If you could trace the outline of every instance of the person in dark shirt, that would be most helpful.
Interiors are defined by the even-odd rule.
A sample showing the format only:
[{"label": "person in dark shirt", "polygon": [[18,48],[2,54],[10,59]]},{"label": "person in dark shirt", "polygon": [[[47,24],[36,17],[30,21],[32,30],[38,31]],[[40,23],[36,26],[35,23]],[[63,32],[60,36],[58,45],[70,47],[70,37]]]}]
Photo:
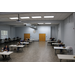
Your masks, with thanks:
[{"label": "person in dark shirt", "polygon": [[54,38],[51,38],[51,41],[54,41]]},{"label": "person in dark shirt", "polygon": [[[61,43],[60,42],[59,47],[63,47],[63,44]],[[60,49],[60,53],[62,53],[62,49]]]},{"label": "person in dark shirt", "polygon": [[[21,45],[21,43],[19,41],[17,45]],[[17,47],[17,51],[19,51],[19,48],[21,47]]]},{"label": "person in dark shirt", "polygon": [[61,43],[60,39],[59,41],[58,39],[57,43]]},{"label": "person in dark shirt", "polygon": [[27,41],[28,42],[31,40],[28,38]]},{"label": "person in dark shirt", "polygon": [[[6,45],[3,50],[3,48],[1,49],[4,51],[9,51],[9,47]],[[7,56],[7,55],[2,55],[3,58],[6,58]],[[9,56],[11,55],[8,55],[8,57]]]},{"label": "person in dark shirt", "polygon": [[52,38],[51,36],[50,41]]}]

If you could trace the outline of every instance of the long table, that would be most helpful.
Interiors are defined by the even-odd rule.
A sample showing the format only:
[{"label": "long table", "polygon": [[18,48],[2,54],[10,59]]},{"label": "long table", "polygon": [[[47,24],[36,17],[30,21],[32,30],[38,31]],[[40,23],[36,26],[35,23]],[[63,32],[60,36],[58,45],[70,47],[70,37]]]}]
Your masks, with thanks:
[{"label": "long table", "polygon": [[[2,51],[4,52],[0,52],[0,55],[11,55],[13,52],[14,51]],[[9,57],[10,57],[11,56],[9,56]]]},{"label": "long table", "polygon": [[[60,43],[52,43],[52,45],[60,45]],[[65,45],[63,42],[62,45]]]},{"label": "long table", "polygon": [[[57,46],[61,45],[59,44],[61,43],[52,43],[52,47]],[[63,46],[66,46],[64,45],[66,44],[62,43]]]},{"label": "long table", "polygon": [[58,60],[59,58],[61,62],[62,59],[67,60],[75,60],[75,55],[67,55],[61,54],[57,54],[58,58]]},{"label": "long table", "polygon": [[56,50],[62,50],[60,49],[64,50],[67,50],[67,47],[63,48],[65,47],[54,47],[55,51],[55,56],[56,54]]},{"label": "long table", "polygon": [[29,42],[19,42],[23,45],[24,44],[29,45]]},{"label": "long table", "polygon": [[58,41],[48,41],[46,42],[51,43],[52,46],[52,43],[56,43]]},{"label": "long table", "polygon": [[30,41],[34,42],[34,39],[30,39]]},{"label": "long table", "polygon": [[23,51],[23,47],[26,45],[9,45],[9,47],[13,48],[17,48],[18,47],[22,48]]},{"label": "long table", "polygon": [[4,52],[0,52],[0,55],[9,55],[13,53],[13,51],[2,51]]}]

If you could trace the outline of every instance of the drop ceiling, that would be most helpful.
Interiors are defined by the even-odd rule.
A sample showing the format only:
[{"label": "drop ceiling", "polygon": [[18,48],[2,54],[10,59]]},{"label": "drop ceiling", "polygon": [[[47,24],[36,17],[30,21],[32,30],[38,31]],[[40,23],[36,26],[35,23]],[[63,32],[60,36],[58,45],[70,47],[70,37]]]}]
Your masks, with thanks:
[{"label": "drop ceiling", "polygon": [[[71,12],[0,12],[0,26],[1,24],[8,25],[25,25],[22,23],[27,23],[25,22],[30,23],[36,25],[38,24],[38,22],[48,21],[47,22],[53,21],[64,20],[73,13]],[[16,19],[14,20],[8,19],[11,17],[18,17],[18,15],[19,13],[19,17],[26,17],[30,17],[30,19],[22,19],[20,18],[21,22],[16,22],[17,20]],[[44,16],[54,16],[54,18],[44,18]],[[40,16],[43,18],[32,18],[32,16]],[[54,24],[59,24],[57,23],[51,23]]]}]

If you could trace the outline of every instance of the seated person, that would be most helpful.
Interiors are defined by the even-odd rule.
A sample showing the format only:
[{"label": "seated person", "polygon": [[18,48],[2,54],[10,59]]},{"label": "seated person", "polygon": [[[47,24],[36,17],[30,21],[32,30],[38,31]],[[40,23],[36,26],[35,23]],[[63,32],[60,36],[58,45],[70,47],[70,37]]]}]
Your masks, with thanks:
[{"label": "seated person", "polygon": [[26,42],[24,38],[23,42]]},{"label": "seated person", "polygon": [[24,39],[22,42],[24,42],[26,40]]},{"label": "seated person", "polygon": [[[59,45],[59,47],[63,47],[64,46],[61,42]],[[62,53],[62,49],[60,49],[60,53]]]},{"label": "seated person", "polygon": [[53,37],[49,38],[52,39],[52,38]]},{"label": "seated person", "polygon": [[15,38],[13,38],[13,41],[15,41]]},{"label": "seated person", "polygon": [[1,51],[2,51],[3,53],[4,49],[3,47]]},{"label": "seated person", "polygon": [[54,41],[54,38],[51,38],[51,41]]},{"label": "seated person", "polygon": [[27,37],[25,41],[26,41],[27,43],[28,39]]},{"label": "seated person", "polygon": [[23,40],[19,41],[22,42],[23,42]]},{"label": "seated person", "polygon": [[59,47],[63,47],[64,46],[61,42],[59,45]]},{"label": "seated person", "polygon": [[30,40],[28,37],[27,41],[29,42]]},{"label": "seated person", "polygon": [[21,43],[19,41],[17,45],[21,45]]},{"label": "seated person", "polygon": [[[9,51],[9,47],[6,45],[3,50],[3,48],[2,47],[2,51]],[[3,58],[6,58],[7,56],[7,55],[2,55]],[[8,57],[9,56],[11,55],[8,55]]]},{"label": "seated person", "polygon": [[[17,45],[21,45],[21,43],[19,41]],[[21,47],[17,47],[17,51],[19,51],[19,48]]]},{"label": "seated person", "polygon": [[61,43],[60,39],[59,41],[58,39],[57,43]]},{"label": "seated person", "polygon": [[51,36],[50,41],[52,38]]},{"label": "seated person", "polygon": [[25,38],[23,41],[24,42],[26,42]]}]

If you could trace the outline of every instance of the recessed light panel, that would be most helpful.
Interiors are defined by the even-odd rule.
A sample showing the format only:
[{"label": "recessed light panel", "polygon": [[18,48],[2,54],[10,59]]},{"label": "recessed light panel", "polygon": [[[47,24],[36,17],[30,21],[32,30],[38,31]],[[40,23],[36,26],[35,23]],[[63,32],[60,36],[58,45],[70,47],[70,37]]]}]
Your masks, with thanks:
[{"label": "recessed light panel", "polygon": [[47,24],[52,24],[50,23],[44,23]]},{"label": "recessed light panel", "polygon": [[19,17],[22,19],[30,19],[30,17]]},{"label": "recessed light panel", "polygon": [[32,18],[41,18],[41,16],[32,16]]},{"label": "recessed light panel", "polygon": [[8,19],[18,19],[18,17],[11,17]]},{"label": "recessed light panel", "polygon": [[54,16],[44,16],[44,18],[54,18]]},{"label": "recessed light panel", "polygon": [[40,24],[45,24],[43,23],[37,23]]}]

